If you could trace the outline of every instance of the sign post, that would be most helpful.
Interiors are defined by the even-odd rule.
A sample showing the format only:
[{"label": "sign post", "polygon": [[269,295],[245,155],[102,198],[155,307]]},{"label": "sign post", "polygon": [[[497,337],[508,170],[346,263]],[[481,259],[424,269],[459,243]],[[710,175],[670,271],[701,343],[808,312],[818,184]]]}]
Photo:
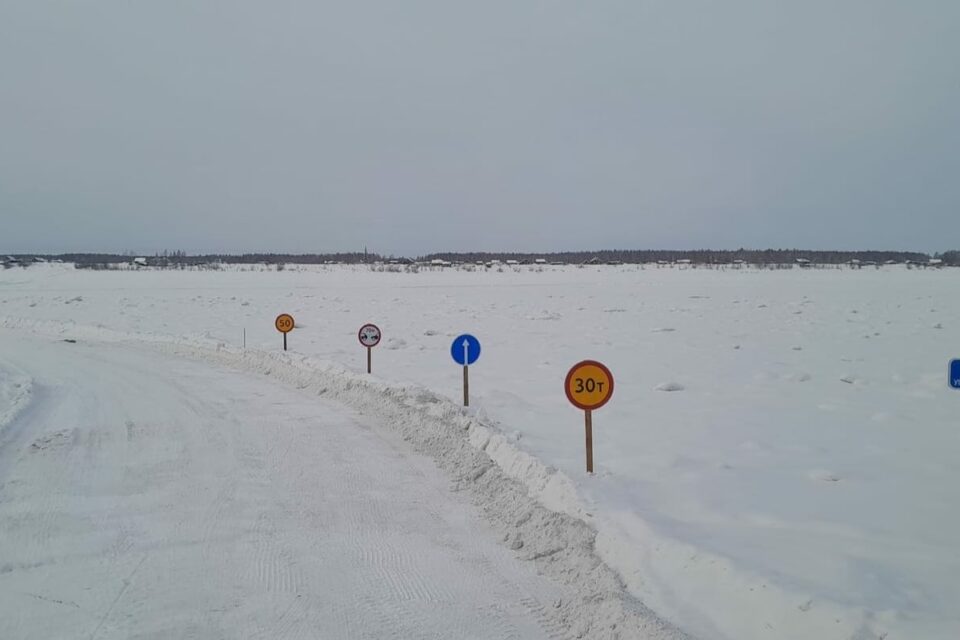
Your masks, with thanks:
[{"label": "sign post", "polygon": [[284,351],[287,351],[287,334],[293,330],[295,326],[294,318],[288,314],[280,314],[275,321],[275,326],[277,330],[283,334],[283,339]]},{"label": "sign post", "polygon": [[478,339],[469,334],[463,334],[454,339],[451,345],[451,355],[454,361],[463,366],[463,381],[464,407],[469,406],[469,366],[477,361],[480,355],[481,347]]},{"label": "sign post", "polygon": [[359,342],[367,349],[367,374],[372,373],[372,348],[378,345],[382,338],[382,334],[380,330],[376,325],[368,323],[362,326],[358,333]]},{"label": "sign post", "polygon": [[573,366],[567,374],[564,385],[567,398],[575,407],[583,410],[585,414],[586,469],[588,473],[593,473],[593,445],[592,412],[606,404],[611,398],[614,387],[614,379],[612,374],[606,366],[596,361],[586,360]]},{"label": "sign post", "polygon": [[950,366],[949,383],[951,388],[960,389],[960,359],[951,360]]}]

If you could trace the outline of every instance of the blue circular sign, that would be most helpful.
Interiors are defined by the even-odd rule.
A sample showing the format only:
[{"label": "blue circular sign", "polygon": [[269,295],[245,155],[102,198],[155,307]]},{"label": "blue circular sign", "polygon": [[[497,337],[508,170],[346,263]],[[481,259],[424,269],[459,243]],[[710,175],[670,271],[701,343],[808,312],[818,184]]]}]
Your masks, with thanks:
[{"label": "blue circular sign", "polygon": [[471,334],[463,334],[455,338],[451,346],[451,355],[454,361],[462,365],[470,365],[476,362],[480,356],[481,348],[479,340]]}]

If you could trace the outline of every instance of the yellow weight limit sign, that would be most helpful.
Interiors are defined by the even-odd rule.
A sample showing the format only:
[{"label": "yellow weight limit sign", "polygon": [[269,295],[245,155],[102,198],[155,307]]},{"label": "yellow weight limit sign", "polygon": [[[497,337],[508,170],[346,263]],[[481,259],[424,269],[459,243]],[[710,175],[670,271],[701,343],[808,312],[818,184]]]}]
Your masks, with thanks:
[{"label": "yellow weight limit sign", "polygon": [[586,467],[588,473],[593,473],[592,412],[606,404],[612,396],[614,388],[614,379],[612,374],[606,366],[599,362],[591,360],[585,360],[573,366],[568,373],[565,382],[565,392],[569,401],[577,408],[584,410],[585,416]]}]

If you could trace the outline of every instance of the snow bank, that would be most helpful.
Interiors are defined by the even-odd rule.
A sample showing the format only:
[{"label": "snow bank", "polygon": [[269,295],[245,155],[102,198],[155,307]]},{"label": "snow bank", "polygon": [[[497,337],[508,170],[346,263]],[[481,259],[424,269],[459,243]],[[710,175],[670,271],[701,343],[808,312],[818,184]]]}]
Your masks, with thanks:
[{"label": "snow bank", "polygon": [[0,444],[2,444],[5,429],[27,405],[30,400],[33,381],[30,377],[0,363]]},{"label": "snow bank", "polygon": [[492,426],[484,424],[475,414],[422,387],[390,384],[348,371],[337,365],[300,355],[230,348],[220,344],[215,348],[169,343],[162,347],[165,352],[267,375],[298,388],[343,403],[397,431],[415,450],[432,458],[438,466],[453,477],[458,489],[468,491],[477,505],[523,559],[535,562],[541,572],[575,589],[581,596],[578,602],[556,603],[566,628],[577,638],[640,638],[652,640],[687,638],[684,634],[659,618],[654,612],[629,595],[617,573],[600,560],[595,553],[595,532],[570,479],[517,448]]},{"label": "snow bank", "polygon": [[349,371],[338,365],[294,353],[239,349],[204,339],[186,341],[163,335],[134,335],[104,328],[0,318],[0,327],[30,329],[33,333],[72,340],[133,343],[169,354],[268,376],[285,384],[342,403],[396,431],[417,452],[428,456],[455,481],[455,489],[467,492],[488,521],[502,534],[503,540],[523,560],[534,562],[540,572],[570,587],[580,596],[575,602],[554,602],[555,614],[572,637],[598,639],[689,640],[689,636],[661,618],[628,592],[618,573],[596,556],[596,533],[570,479],[517,448],[494,427],[483,423],[474,413],[420,386],[391,384]]}]

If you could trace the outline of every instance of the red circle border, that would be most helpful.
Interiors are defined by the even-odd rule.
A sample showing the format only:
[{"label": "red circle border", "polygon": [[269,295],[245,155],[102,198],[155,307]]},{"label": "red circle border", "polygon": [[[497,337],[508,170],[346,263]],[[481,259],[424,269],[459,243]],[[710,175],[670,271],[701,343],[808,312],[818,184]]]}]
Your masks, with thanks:
[{"label": "red circle border", "polygon": [[[370,348],[377,346],[381,342],[382,338],[382,332],[378,326],[372,323],[367,323],[360,327],[358,331],[358,339],[363,347]],[[368,345],[364,344],[360,337],[364,329],[368,327],[372,327],[378,331],[379,337],[376,343],[372,345]]]}]

